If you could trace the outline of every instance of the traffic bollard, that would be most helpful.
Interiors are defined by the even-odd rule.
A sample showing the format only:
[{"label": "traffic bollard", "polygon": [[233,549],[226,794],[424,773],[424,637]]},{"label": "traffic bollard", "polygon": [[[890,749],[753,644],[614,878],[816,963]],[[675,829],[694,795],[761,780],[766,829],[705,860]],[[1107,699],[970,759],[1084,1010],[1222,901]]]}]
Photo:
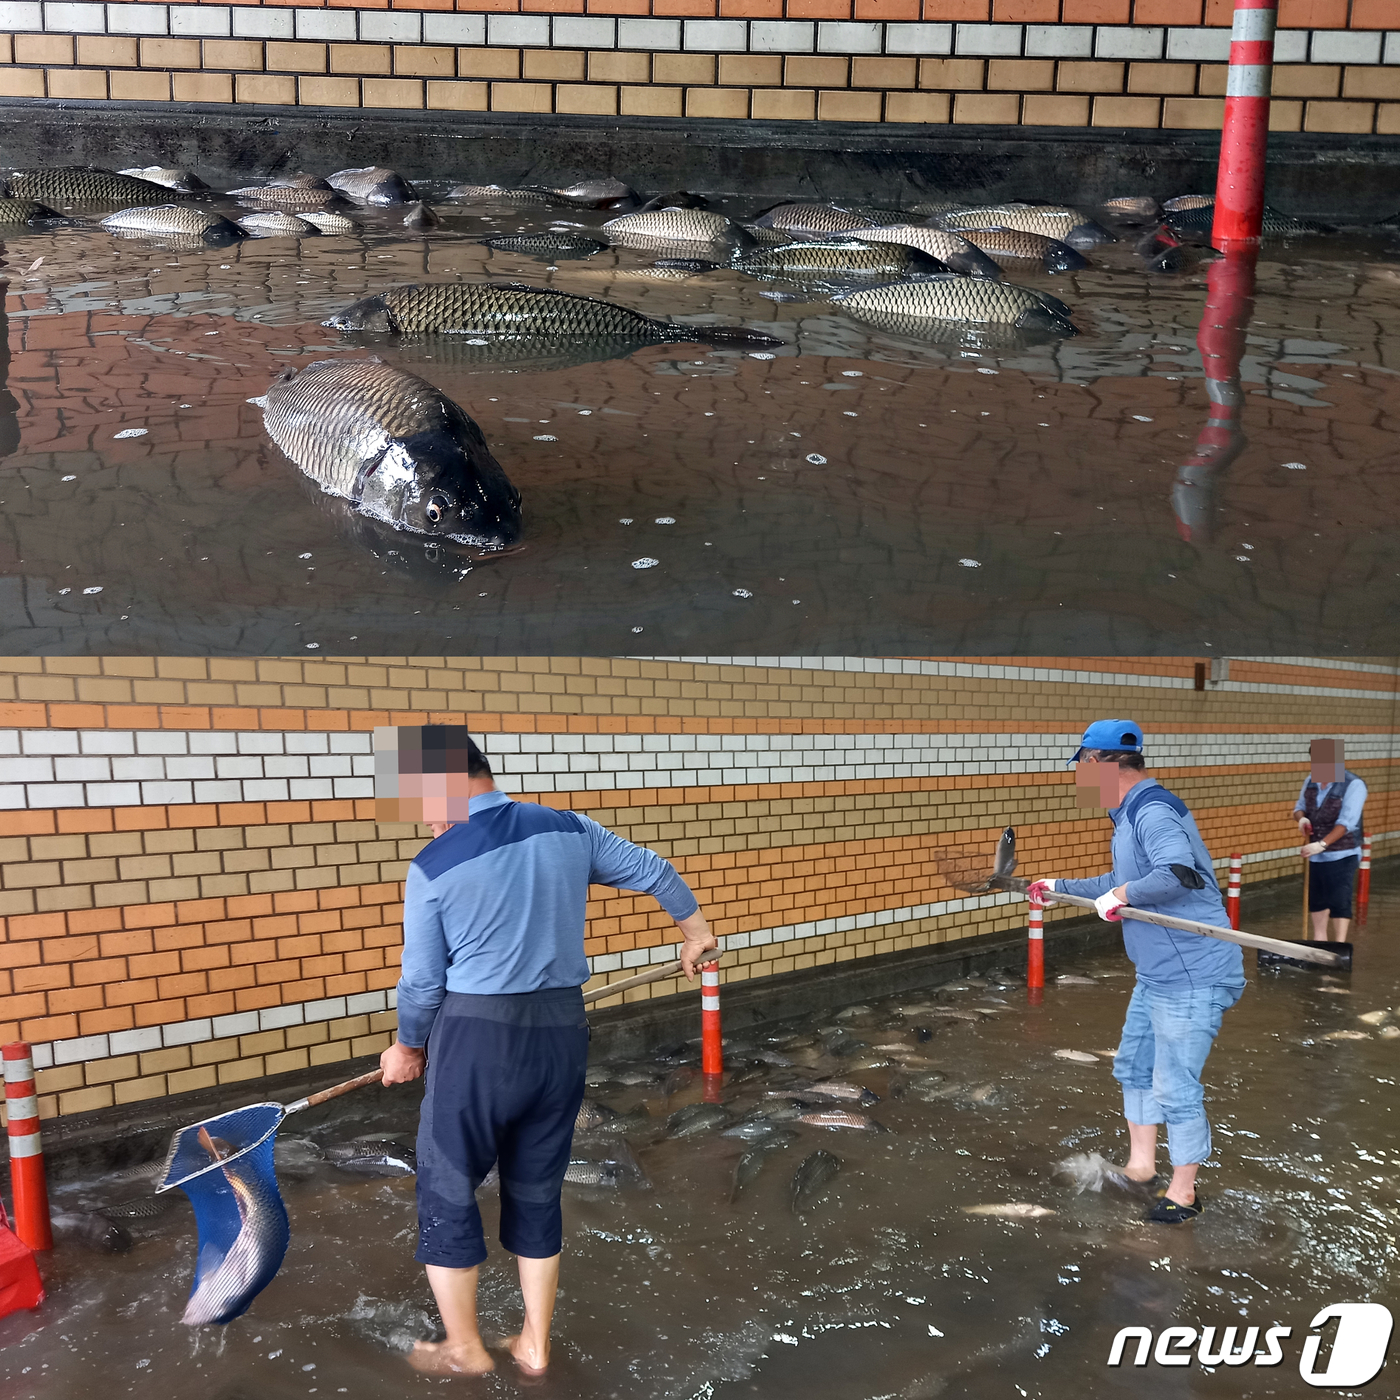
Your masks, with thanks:
[{"label": "traffic bollard", "polygon": [[1044,978],[1043,906],[1039,899],[1033,896],[1029,900],[1027,982],[1029,1001],[1037,1004],[1043,996]]},{"label": "traffic bollard", "polygon": [[1274,44],[1278,0],[1235,0],[1212,231],[1212,246],[1226,253],[1242,245],[1257,245],[1261,238]]},{"label": "traffic bollard", "polygon": [[712,963],[701,967],[702,1045],[702,1073],[704,1077],[704,1096],[707,1101],[717,1101],[723,1070],[723,1057],[718,966]]},{"label": "traffic bollard", "polygon": [[1240,927],[1240,908],[1242,865],[1242,854],[1231,854],[1226,903],[1230,928],[1237,931]]},{"label": "traffic bollard", "polygon": [[1361,851],[1357,897],[1357,923],[1365,923],[1367,919],[1371,878],[1371,837],[1363,836]]},{"label": "traffic bollard", "polygon": [[31,1048],[27,1042],[18,1041],[2,1046],[12,1195],[14,1204],[14,1231],[22,1243],[32,1250],[51,1250],[53,1241]]}]

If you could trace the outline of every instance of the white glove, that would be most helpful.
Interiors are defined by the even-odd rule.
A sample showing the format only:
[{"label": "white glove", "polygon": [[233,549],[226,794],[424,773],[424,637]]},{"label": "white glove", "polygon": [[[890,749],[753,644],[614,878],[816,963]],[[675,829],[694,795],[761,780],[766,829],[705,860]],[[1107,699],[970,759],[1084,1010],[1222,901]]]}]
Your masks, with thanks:
[{"label": "white glove", "polygon": [[1027,899],[1038,899],[1043,906],[1050,906],[1056,902],[1050,896],[1058,884],[1055,878],[1036,880],[1026,888]]},{"label": "white glove", "polygon": [[1314,841],[1302,847],[1302,855],[1306,857],[1310,857],[1318,855],[1328,849],[1326,845],[1323,841]]},{"label": "white glove", "polygon": [[1121,922],[1121,916],[1116,911],[1127,906],[1125,901],[1111,891],[1094,899],[1095,906],[1100,918],[1106,921]]}]

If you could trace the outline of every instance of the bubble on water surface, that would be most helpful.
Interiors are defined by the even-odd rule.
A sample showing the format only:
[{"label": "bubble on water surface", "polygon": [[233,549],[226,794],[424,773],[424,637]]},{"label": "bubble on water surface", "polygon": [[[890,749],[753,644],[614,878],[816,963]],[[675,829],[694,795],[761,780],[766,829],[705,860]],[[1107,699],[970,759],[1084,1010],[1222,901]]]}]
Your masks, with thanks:
[{"label": "bubble on water surface", "polygon": [[103,586],[89,586],[91,587],[86,587],[82,590],[85,595],[92,595],[97,594],[103,591]]},{"label": "bubble on water surface", "polygon": [[768,352],[751,352],[749,357],[758,360],[773,360],[776,356]]},{"label": "bubble on water surface", "polygon": [[1136,414],[1131,416],[1134,421],[1149,423],[1155,420],[1151,417]]},{"label": "bubble on water surface", "polygon": [[545,434],[547,435],[535,435],[533,440],[543,442],[555,442],[558,440],[556,436]]},{"label": "bubble on water surface", "polygon": [[827,460],[823,455],[816,453],[811,453],[806,456],[805,460],[810,464],[815,465],[822,465],[826,464]]},{"label": "bubble on water surface", "polygon": [[62,476],[60,481],[66,482],[75,481],[78,477],[73,474]]},{"label": "bubble on water surface", "polygon": [[647,569],[658,566],[660,560],[650,557],[643,557],[631,562],[634,569]]},{"label": "bubble on water surface", "polygon": [[732,596],[743,598],[752,598],[753,594],[751,590],[741,588],[737,588],[732,591]]},{"label": "bubble on water surface", "polygon": [[980,561],[970,558],[962,558],[958,560],[959,565],[966,568],[974,568],[981,567]]},{"label": "bubble on water surface", "polygon": [[131,428],[117,432],[114,436],[114,440],[129,439],[147,435],[148,430],[144,428]]},{"label": "bubble on water surface", "polygon": [[660,517],[656,517],[654,523],[661,525],[672,525],[676,523],[676,518],[669,516],[664,516]]},{"label": "bubble on water surface", "polygon": [[1297,471],[1307,470],[1307,465],[1300,462],[1288,462],[1283,464],[1284,468],[1290,470],[1299,470]]}]

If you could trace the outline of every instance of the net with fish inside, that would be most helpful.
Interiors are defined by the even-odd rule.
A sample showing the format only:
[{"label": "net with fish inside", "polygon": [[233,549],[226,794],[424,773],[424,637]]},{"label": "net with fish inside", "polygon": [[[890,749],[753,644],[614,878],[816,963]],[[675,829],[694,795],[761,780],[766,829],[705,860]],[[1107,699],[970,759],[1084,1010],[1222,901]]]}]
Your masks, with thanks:
[{"label": "net with fish inside", "polygon": [[286,1110],[278,1103],[251,1105],[183,1128],[173,1137],[158,1190],[183,1189],[193,1205],[198,1233],[198,1251],[192,1290],[181,1321],[193,1325],[226,1323],[244,1313],[279,1270],[290,1239],[288,1216],[277,1186],[273,1157],[275,1136]]}]

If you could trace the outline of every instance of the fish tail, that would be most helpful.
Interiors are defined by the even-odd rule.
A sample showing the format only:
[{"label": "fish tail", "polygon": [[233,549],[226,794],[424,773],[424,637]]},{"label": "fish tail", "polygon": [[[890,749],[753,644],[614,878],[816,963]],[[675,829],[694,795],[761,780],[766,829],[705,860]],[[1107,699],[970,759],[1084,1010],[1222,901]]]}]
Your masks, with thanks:
[{"label": "fish tail", "polygon": [[773,347],[782,346],[785,342],[761,332],[740,326],[690,326],[678,329],[681,338],[699,343],[723,346],[734,345]]}]

